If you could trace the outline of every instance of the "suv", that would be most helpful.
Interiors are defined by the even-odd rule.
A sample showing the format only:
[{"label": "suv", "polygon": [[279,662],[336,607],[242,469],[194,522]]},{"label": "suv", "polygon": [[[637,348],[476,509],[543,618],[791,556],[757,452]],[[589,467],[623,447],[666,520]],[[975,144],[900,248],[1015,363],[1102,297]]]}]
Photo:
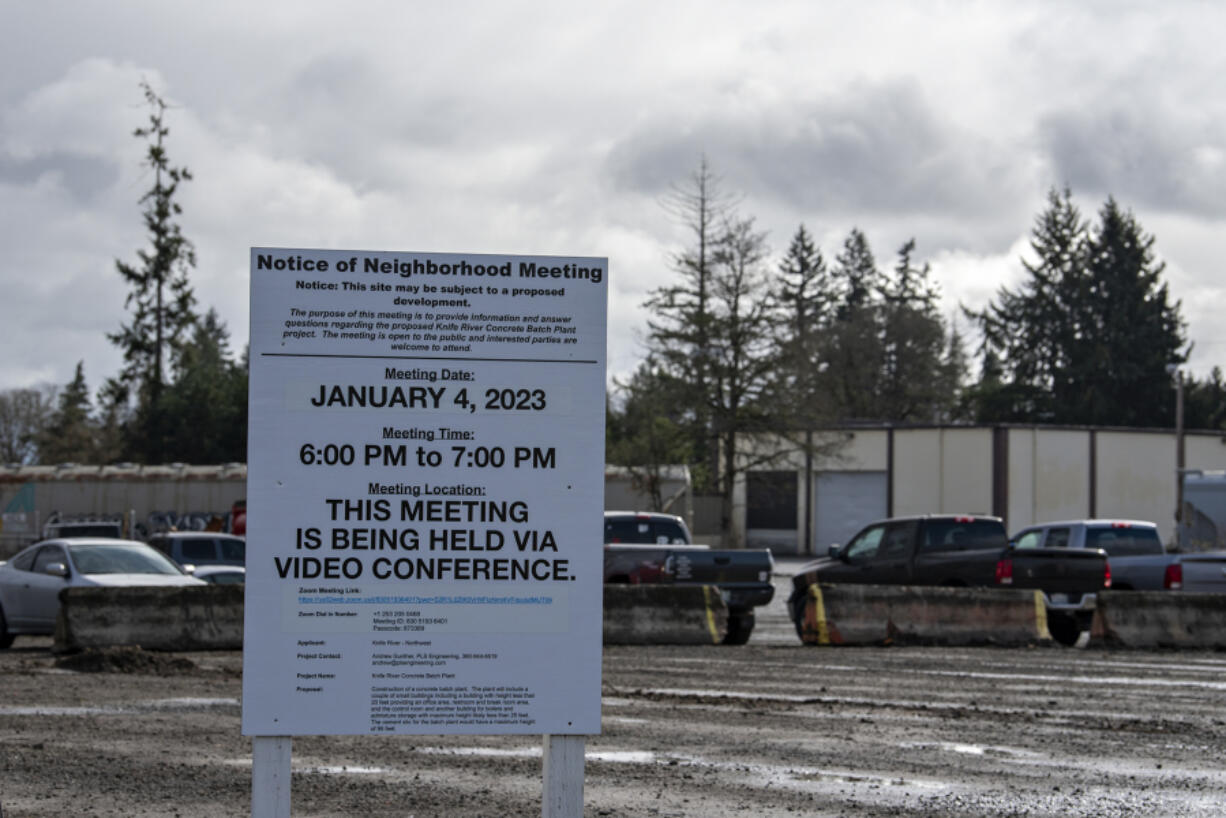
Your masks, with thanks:
[{"label": "suv", "polygon": [[180,565],[222,565],[245,566],[245,538],[218,532],[163,532],[149,537],[148,543]]}]

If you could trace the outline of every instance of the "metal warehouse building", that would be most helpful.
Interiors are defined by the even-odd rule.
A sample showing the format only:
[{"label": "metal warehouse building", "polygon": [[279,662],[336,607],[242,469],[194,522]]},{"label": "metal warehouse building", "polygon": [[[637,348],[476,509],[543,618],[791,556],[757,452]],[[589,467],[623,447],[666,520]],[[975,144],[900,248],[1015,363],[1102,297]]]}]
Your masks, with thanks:
[{"label": "metal warehouse building", "polygon": [[[1174,538],[1177,485],[1177,434],[1170,430],[1005,426],[881,427],[822,430],[820,439],[844,444],[836,455],[814,461],[810,499],[806,504],[804,458],[798,454],[769,471],[750,471],[743,477],[735,498],[734,535],[749,546],[769,546],[777,553],[824,553],[829,545],[844,542],[867,522],[883,517],[930,513],[990,514],[1004,518],[1010,532],[1035,522],[1094,517],[1125,518],[1154,521],[1168,544]],[[1182,434],[1185,469],[1226,469],[1226,434],[1196,431]],[[804,543],[806,507],[812,511],[809,548]]]}]

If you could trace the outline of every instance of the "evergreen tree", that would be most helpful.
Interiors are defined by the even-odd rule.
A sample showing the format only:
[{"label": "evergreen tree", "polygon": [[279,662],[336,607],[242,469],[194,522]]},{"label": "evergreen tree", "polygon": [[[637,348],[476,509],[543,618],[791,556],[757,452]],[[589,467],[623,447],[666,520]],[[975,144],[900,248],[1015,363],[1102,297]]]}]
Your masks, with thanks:
[{"label": "evergreen tree", "polygon": [[836,303],[835,318],[829,333],[828,367],[823,380],[843,418],[849,420],[880,419],[878,387],[883,368],[884,354],[880,324],[880,306],[877,300],[883,280],[866,237],[859,229],[853,229],[845,241],[842,252],[837,256],[832,273]]},{"label": "evergreen tree", "polygon": [[942,409],[943,414],[934,419],[942,423],[963,422],[970,420],[974,417],[967,411],[965,400],[966,384],[970,368],[965,338],[956,321],[951,321],[943,360],[938,375],[942,394],[949,396],[949,400]]},{"label": "evergreen tree", "polygon": [[1072,345],[1075,351],[1067,371],[1071,381],[1080,387],[1070,405],[1071,422],[1099,425],[1149,426],[1173,426],[1169,364],[1182,364],[1186,359],[1184,329],[1178,303],[1170,304],[1167,285],[1160,280],[1165,265],[1155,260],[1153,251],[1154,237],[1145,234],[1132,213],[1124,211],[1109,197],[1099,213],[1099,226],[1088,247],[1087,274],[1082,280],[1082,299],[1077,312],[1078,333]]},{"label": "evergreen tree", "polygon": [[232,361],[229,349],[229,333],[215,310],[211,309],[197,325],[191,341],[180,347],[175,356],[175,380],[163,393],[159,408],[159,415],[167,419],[166,436],[159,446],[172,460],[197,464],[217,464],[229,462],[245,462],[247,430],[247,369]]},{"label": "evergreen tree", "polygon": [[778,311],[776,336],[777,352],[777,376],[773,385],[775,406],[782,412],[792,415],[794,428],[811,428],[819,418],[829,417],[825,391],[819,388],[819,374],[824,365],[826,334],[832,321],[835,304],[833,281],[821,252],[802,224],[793,237],[786,254],[780,262],[771,297]]},{"label": "evergreen tree", "polygon": [[884,278],[880,285],[881,306],[882,366],[878,405],[875,414],[881,419],[895,422],[922,421],[932,422],[946,415],[957,400],[956,387],[958,373],[948,372],[947,345],[954,343],[945,335],[945,324],[939,313],[937,289],[930,281],[930,265],[916,267],[912,259],[916,240],[910,239],[898,250],[898,260],[891,277]]},{"label": "evergreen tree", "polygon": [[1081,217],[1067,189],[1060,194],[1050,190],[1046,210],[1037,218],[1031,243],[1038,262],[1022,261],[1029,277],[1016,292],[1002,288],[995,301],[982,311],[970,314],[983,329],[985,362],[989,353],[1000,366],[999,380],[991,382],[987,371],[974,393],[978,401],[978,420],[1136,426],[1171,425],[1173,400],[1167,366],[1187,359],[1179,303],[1170,304],[1166,285],[1161,282],[1162,264],[1154,260],[1153,237],[1145,234],[1136,220],[1110,197],[1099,212],[1100,224],[1092,230]]},{"label": "evergreen tree", "polygon": [[1202,381],[1190,377],[1185,384],[1185,424],[1188,429],[1226,429],[1226,381],[1220,368],[1215,366],[1208,377]]},{"label": "evergreen tree", "polygon": [[833,409],[829,395],[821,385],[828,347],[827,335],[834,316],[835,302],[834,283],[821,251],[813,242],[804,226],[800,224],[780,265],[771,297],[778,312],[776,343],[777,368],[765,400],[777,415],[782,437],[793,442],[804,456],[801,543],[801,554],[813,551],[813,476],[815,459],[822,454],[833,453],[831,442],[815,432],[830,419]]},{"label": "evergreen tree", "polygon": [[1074,312],[1083,288],[1088,248],[1088,227],[1066,188],[1062,193],[1049,190],[1046,209],[1036,218],[1030,245],[1038,261],[1021,260],[1028,277],[1017,290],[999,289],[996,301],[980,312],[970,314],[983,331],[984,347],[1000,365],[1000,384],[1007,384],[1009,410],[995,400],[993,412],[1005,411],[1006,417],[981,416],[981,420],[1009,420],[1027,422],[1053,422],[1059,415],[1057,407],[1068,404],[1077,388],[1068,370],[1073,342],[1079,332]]},{"label": "evergreen tree", "polygon": [[85,379],[83,362],[78,362],[74,377],[59,393],[56,408],[46,426],[38,436],[39,459],[43,464],[74,463],[83,464],[94,463],[96,449],[95,426],[91,417],[92,409],[89,391]]},{"label": "evergreen tree", "polygon": [[610,464],[625,467],[630,471],[633,487],[651,498],[651,511],[666,511],[667,498],[662,495],[665,466],[689,464],[692,452],[682,432],[686,421],[685,402],[678,396],[687,392],[682,385],[660,371],[649,358],[642,362],[626,383],[614,383],[617,401],[608,401],[606,409],[606,458]]},{"label": "evergreen tree", "polygon": [[195,301],[188,274],[195,265],[195,250],[175,220],[182,210],[176,199],[179,184],[192,178],[187,168],[171,166],[164,143],[169,130],[165,123],[166,104],[146,82],[141,85],[151,111],[148,126],[136,129],[133,135],[147,142],[146,165],[153,170],[153,185],[140,200],[145,206],[143,217],[151,247],[137,252],[139,263],[135,265],[116,260],[116,269],[130,289],[124,304],[131,312],[131,321],[107,337],[123,351],[125,365],[110,390],[119,404],[135,398],[135,409],[127,430],[127,444],[134,456],[147,462],[158,462],[165,456],[159,445],[168,435],[166,419],[158,412],[169,363],[195,321],[193,306]]}]

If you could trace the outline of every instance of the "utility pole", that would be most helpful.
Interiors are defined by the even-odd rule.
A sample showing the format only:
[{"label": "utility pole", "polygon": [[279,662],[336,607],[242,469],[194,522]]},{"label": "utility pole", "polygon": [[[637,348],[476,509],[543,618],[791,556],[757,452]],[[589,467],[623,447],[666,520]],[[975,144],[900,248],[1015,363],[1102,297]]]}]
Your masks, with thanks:
[{"label": "utility pole", "polygon": [[1183,513],[1184,473],[1186,464],[1185,457],[1184,412],[1184,384],[1183,373],[1177,364],[1171,364],[1166,367],[1168,372],[1174,375],[1176,396],[1175,413],[1176,461],[1176,502],[1174,515],[1177,527],[1176,536],[1176,544],[1180,543],[1179,530],[1183,523]]}]

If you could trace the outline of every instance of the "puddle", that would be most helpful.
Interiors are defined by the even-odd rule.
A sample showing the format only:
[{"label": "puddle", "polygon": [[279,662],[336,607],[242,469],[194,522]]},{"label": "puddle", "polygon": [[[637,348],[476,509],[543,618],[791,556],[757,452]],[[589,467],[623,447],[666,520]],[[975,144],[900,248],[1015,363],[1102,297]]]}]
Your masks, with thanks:
[{"label": "puddle", "polygon": [[741,692],[722,690],[689,689],[679,688],[651,688],[641,691],[647,694],[711,698],[717,699],[761,701],[787,703],[808,703],[824,697],[809,695],[796,695],[750,692]]},{"label": "puddle", "polygon": [[1107,685],[1182,688],[1194,688],[1214,690],[1226,690],[1226,682],[1217,682],[1186,680],[1172,680],[1145,678],[1099,676],[1053,676],[1022,673],[997,673],[923,670],[915,672],[928,675],[995,680],[1017,681],[1033,683],[1055,683],[1064,684],[1073,683],[1100,686]]},{"label": "puddle", "polygon": [[69,707],[47,706],[0,706],[0,715],[15,716],[34,716],[75,717],[99,715],[137,715],[151,710],[161,712],[181,710],[193,710],[216,707],[239,707],[239,700],[231,698],[173,698],[171,699],[149,700],[122,706],[79,706]]},{"label": "puddle", "polygon": [[601,721],[606,724],[636,725],[651,724],[652,722],[648,719],[633,717],[609,716],[604,716]]},{"label": "puddle", "polygon": [[194,709],[212,707],[238,707],[241,703],[237,698],[171,698],[169,699],[152,700],[138,704],[138,706],[146,706],[164,710],[185,709]]},{"label": "puddle", "polygon": [[[417,748],[417,752],[429,754],[486,757],[539,758],[542,754],[541,747],[520,748],[453,747],[449,748],[436,747],[434,748]],[[621,764],[661,764],[670,763],[679,757],[662,757],[650,751],[589,750],[585,751],[585,761],[590,762]]]},{"label": "puddle", "polygon": [[989,746],[952,742],[905,742],[898,745],[901,749],[916,750],[933,750],[968,755],[994,758],[1002,760],[1022,760],[1033,761],[1047,758],[1043,754],[1032,751],[996,746]]},{"label": "puddle", "polygon": [[499,748],[477,747],[419,747],[414,751],[425,754],[488,757],[531,758],[538,758],[542,756],[542,748],[538,747],[528,748]]},{"label": "puddle", "polygon": [[296,772],[311,774],[338,775],[375,775],[388,774],[392,771],[384,768],[372,767],[338,766],[318,766],[314,767],[303,767]]},{"label": "puddle", "polygon": [[74,717],[94,715],[117,715],[132,714],[138,711],[128,708],[80,707],[21,706],[0,706],[0,715],[7,716],[51,716]]},{"label": "puddle", "polygon": [[662,763],[661,759],[653,752],[645,751],[597,751],[585,753],[585,761],[592,762],[642,764],[651,764]]}]

